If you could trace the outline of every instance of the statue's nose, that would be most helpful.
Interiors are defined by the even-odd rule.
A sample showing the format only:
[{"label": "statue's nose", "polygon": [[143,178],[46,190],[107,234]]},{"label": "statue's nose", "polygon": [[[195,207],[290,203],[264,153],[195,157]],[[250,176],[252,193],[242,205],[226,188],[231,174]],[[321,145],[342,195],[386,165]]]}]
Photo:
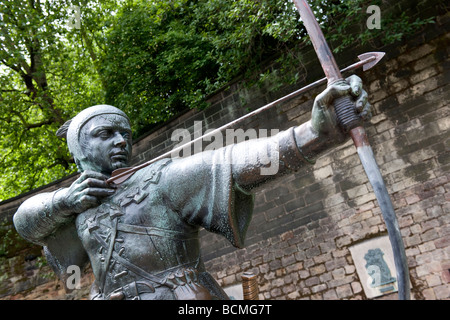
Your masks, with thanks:
[{"label": "statue's nose", "polygon": [[125,146],[126,144],[126,140],[121,133],[117,132],[115,132],[114,141],[114,145],[117,146]]}]

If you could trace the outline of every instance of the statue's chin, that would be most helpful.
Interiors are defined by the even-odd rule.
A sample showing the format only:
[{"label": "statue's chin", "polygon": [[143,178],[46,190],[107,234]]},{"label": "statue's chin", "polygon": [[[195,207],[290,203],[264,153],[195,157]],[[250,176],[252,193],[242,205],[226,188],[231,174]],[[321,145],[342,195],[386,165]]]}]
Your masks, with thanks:
[{"label": "statue's chin", "polygon": [[127,167],[129,166],[128,163],[129,162],[121,161],[114,161],[112,164],[112,166],[113,170],[114,170]]}]

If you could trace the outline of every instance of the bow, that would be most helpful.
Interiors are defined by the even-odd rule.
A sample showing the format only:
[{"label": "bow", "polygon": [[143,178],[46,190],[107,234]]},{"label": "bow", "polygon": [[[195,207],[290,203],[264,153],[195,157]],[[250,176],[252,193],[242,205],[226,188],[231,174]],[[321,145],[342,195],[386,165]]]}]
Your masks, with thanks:
[{"label": "bow", "polygon": [[[396,267],[398,284],[399,299],[404,300],[410,300],[410,292],[409,273],[404,246],[398,223],[393,207],[392,203],[364,129],[354,107],[350,97],[346,96],[334,100],[334,104],[337,121],[343,131],[350,135],[355,145],[362,164],[369,180],[372,186],[384,219],[388,232],[394,256],[394,262]],[[317,21],[311,9],[306,0],[293,0],[293,1],[299,12],[310,38],[325,74],[329,85],[343,80],[340,72],[333,55],[328,45]]]}]

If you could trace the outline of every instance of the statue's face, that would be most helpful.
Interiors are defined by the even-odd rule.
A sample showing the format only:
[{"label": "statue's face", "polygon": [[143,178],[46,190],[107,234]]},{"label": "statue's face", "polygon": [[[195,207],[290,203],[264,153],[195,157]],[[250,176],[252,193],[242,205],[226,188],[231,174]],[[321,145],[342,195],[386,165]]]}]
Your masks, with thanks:
[{"label": "statue's face", "polygon": [[80,162],[84,170],[93,170],[107,175],[111,174],[113,170],[129,166],[132,148],[131,133],[131,129],[127,119],[119,115],[111,114],[106,114],[93,117],[82,128],[80,134],[80,142],[83,153],[86,157]]}]

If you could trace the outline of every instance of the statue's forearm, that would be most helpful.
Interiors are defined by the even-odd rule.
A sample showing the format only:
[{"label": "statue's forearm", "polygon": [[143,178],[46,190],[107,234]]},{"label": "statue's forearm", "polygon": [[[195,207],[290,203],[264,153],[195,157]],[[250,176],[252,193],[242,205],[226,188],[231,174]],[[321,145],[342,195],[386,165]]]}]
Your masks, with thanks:
[{"label": "statue's forearm", "polygon": [[297,127],[294,127],[294,135],[298,149],[301,150],[302,155],[307,159],[314,165],[316,159],[323,153],[327,151],[338,143],[338,140],[329,135],[328,136],[323,134],[319,135],[316,130],[314,130],[311,124],[311,120]]},{"label": "statue's forearm", "polygon": [[233,146],[232,156],[233,158],[233,176],[236,183],[245,190],[249,191],[269,181],[288,173],[294,172],[300,169],[306,165],[314,164],[317,157],[335,144],[330,140],[318,135],[311,125],[310,121],[299,126],[291,128],[276,135],[265,139],[252,140],[239,144]]},{"label": "statue's forearm", "polygon": [[56,231],[59,227],[72,219],[72,213],[67,211],[62,203],[63,199],[57,189],[55,192],[39,194],[25,201],[19,208],[14,216],[14,224],[19,234],[26,239],[32,242],[45,245],[45,239]]}]

